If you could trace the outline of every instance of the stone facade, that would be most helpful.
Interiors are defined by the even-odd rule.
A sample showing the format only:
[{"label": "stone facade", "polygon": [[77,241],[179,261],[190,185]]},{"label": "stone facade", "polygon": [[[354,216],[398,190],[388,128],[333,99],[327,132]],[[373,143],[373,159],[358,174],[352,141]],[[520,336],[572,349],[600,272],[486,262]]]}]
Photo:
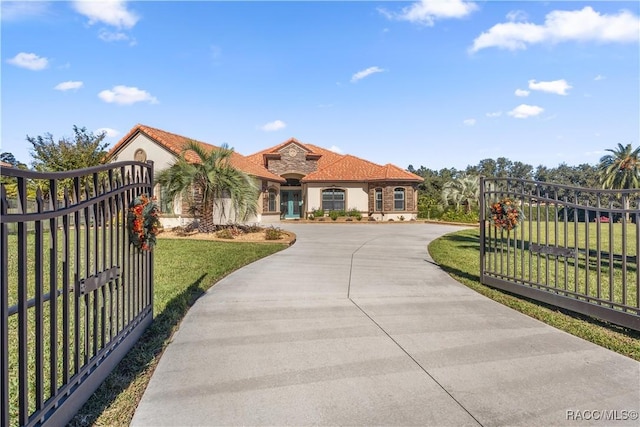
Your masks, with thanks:
[{"label": "stone facade", "polygon": [[[417,211],[416,199],[417,195],[417,185],[409,184],[405,182],[377,182],[373,183],[369,183],[369,187],[368,191],[369,195],[369,212],[375,212],[375,190],[381,188],[383,195],[383,212],[387,213],[400,212],[413,212]],[[405,209],[401,211],[396,211],[394,208],[394,192],[396,188],[403,188],[405,191]]]},{"label": "stone facade", "polygon": [[307,158],[307,151],[295,143],[292,143],[287,145],[279,150],[280,158],[267,158],[267,169],[277,175],[281,175],[289,173],[298,173],[306,175],[317,170],[317,159],[313,158]]}]

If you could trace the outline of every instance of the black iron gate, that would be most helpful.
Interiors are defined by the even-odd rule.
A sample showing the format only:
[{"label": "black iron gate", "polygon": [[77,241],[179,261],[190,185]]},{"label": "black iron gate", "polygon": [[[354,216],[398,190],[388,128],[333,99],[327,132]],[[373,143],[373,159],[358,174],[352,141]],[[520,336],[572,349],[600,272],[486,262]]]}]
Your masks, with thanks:
[{"label": "black iron gate", "polygon": [[0,201],[2,219],[0,233],[2,264],[0,302],[0,371],[1,426],[34,425],[64,425],[78,410],[133,345],[152,320],[153,292],[153,254],[128,244],[127,211],[132,200],[140,194],[153,195],[153,163],[121,162],[74,171],[47,174],[3,167]]},{"label": "black iron gate", "polygon": [[480,208],[480,239],[481,283],[640,331],[640,275],[638,271],[638,256],[640,252],[640,190],[599,190],[571,187],[550,183],[504,178],[482,178],[480,182],[481,189]]}]

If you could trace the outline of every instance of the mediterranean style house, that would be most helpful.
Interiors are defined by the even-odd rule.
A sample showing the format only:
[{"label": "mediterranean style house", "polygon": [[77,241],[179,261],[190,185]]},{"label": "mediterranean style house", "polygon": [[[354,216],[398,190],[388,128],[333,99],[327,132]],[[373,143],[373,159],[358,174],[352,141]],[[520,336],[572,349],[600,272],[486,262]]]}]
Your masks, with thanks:
[{"label": "mediterranean style house", "polygon": [[[380,221],[405,219],[409,220],[417,218],[417,186],[424,179],[391,164],[381,165],[350,155],[341,154],[292,138],[282,143],[249,156],[244,156],[234,151],[231,160],[232,165],[253,177],[260,191],[258,203],[259,214],[248,222],[272,223],[283,220],[305,218],[315,210],[334,211],[358,210],[363,216]],[[108,153],[109,161],[153,161],[157,172],[171,166],[186,144],[193,139],[140,124],[132,128]],[[167,200],[163,189],[158,186],[155,190],[162,212],[162,224],[167,227],[180,225],[190,220],[188,203],[180,197],[175,200]],[[214,150],[218,147],[202,142],[195,141],[208,149]],[[221,222],[226,222],[224,218],[216,218]]]}]

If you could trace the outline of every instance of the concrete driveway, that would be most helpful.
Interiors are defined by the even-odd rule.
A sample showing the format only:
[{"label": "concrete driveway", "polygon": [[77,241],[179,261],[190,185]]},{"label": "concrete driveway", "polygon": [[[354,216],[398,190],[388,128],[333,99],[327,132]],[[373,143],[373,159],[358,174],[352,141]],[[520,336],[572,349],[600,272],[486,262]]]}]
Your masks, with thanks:
[{"label": "concrete driveway", "polygon": [[298,234],[298,241],[291,248],[249,265],[220,281],[192,307],[163,356],[133,418],[132,426],[222,425],[390,425],[451,426],[474,425],[638,425],[637,417],[640,406],[640,363],[559,331],[490,300],[457,283],[432,263],[426,248],[431,240],[457,227],[423,224],[288,224],[284,227]]}]

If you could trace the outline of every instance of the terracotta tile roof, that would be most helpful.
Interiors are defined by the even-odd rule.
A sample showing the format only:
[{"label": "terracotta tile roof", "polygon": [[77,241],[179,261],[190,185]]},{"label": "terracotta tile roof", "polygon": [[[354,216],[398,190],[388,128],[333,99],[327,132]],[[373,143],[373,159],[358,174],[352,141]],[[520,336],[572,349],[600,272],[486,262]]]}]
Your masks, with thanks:
[{"label": "terracotta tile roof", "polygon": [[305,176],[302,180],[303,182],[334,181],[381,181],[390,180],[399,181],[422,182],[423,178],[411,173],[391,164],[381,166],[372,162],[350,155],[342,155],[340,159],[329,164],[325,167],[320,169]]},{"label": "terracotta tile roof", "polygon": [[[221,148],[210,144],[147,126],[138,124],[127,133],[109,152],[107,156],[109,158],[115,154],[131,139],[138,133],[144,134],[177,156],[181,154],[184,147],[191,141],[195,141],[207,150],[213,150]],[[240,154],[234,151],[231,157],[231,164],[238,169],[257,177],[279,182],[285,182],[285,180],[269,171],[260,165],[256,164]],[[195,162],[199,160],[194,153],[187,152],[185,156],[188,161]]]},{"label": "terracotta tile roof", "polygon": [[2,161],[0,161],[0,167],[9,168],[13,167],[13,165],[9,163]]}]

